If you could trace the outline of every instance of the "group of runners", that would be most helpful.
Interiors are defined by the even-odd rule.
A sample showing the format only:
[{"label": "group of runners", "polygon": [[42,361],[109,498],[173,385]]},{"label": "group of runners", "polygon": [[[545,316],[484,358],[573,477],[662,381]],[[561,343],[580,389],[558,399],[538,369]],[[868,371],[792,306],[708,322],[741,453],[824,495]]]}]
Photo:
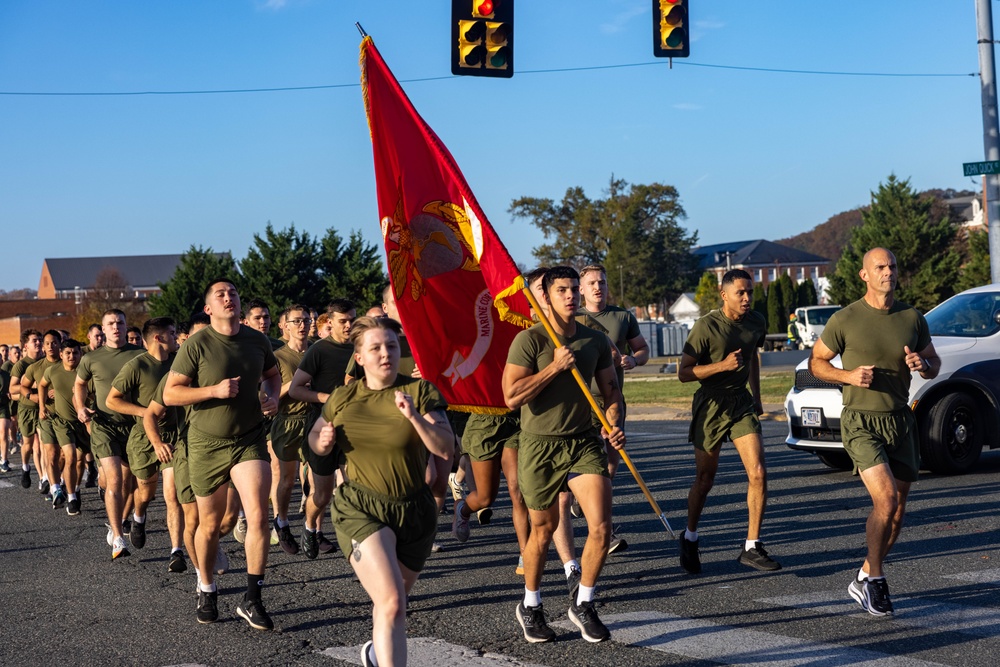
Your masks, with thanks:
[{"label": "group of runners", "polygon": [[[81,485],[99,484],[107,519],[107,538],[113,561],[145,547],[148,508],[162,482],[171,552],[168,571],[186,572],[185,549],[197,576],[197,622],[212,623],[220,616],[215,578],[229,567],[218,541],[232,531],[246,551],[247,588],[235,612],[255,629],[274,628],[261,597],[270,545],[314,559],[339,547],[373,602],[373,637],[362,649],[363,665],[406,664],[405,615],[407,597],[436,545],[437,524],[448,492],[455,498],[452,531],[459,543],[470,539],[472,522],[490,524],[502,473],[507,483],[525,590],[515,614],[527,642],[554,641],[543,610],[540,586],[550,543],[563,563],[570,600],[567,615],[586,641],[601,642],[611,636],[593,606],[598,580],[607,557],[628,547],[613,528],[612,483],[625,439],[624,372],[647,362],[650,351],[631,312],[608,304],[607,272],[597,264],[578,271],[566,266],[532,270],[525,279],[560,342],[557,346],[540,323],[516,335],[501,379],[507,414],[453,414],[436,386],[421,377],[400,322],[391,287],[363,317],[349,299],[336,299],[320,314],[301,303],[287,306],[277,318],[282,338],[270,339],[271,312],[263,301],[241,302],[235,284],[224,278],[206,285],[203,310],[181,325],[163,317],[147,320],[130,343],[124,313],[111,309],[90,329],[86,346],[56,331],[22,331],[20,348],[5,349],[0,404],[0,469],[7,473],[11,446],[20,442],[22,487],[33,486],[33,469],[51,506],[79,515]],[[915,430],[905,399],[911,373],[932,377],[940,366],[921,314],[893,298],[897,270],[892,253],[879,247],[866,254],[860,276],[868,288],[865,297],[834,315],[814,351],[810,369],[821,379],[845,384],[844,442],[874,503],[867,527],[868,557],[847,591],[864,609],[877,616],[893,613],[881,562],[899,535],[908,491],[919,469]],[[764,572],[781,569],[760,540],[768,487],[760,423],[760,374],[757,354],[766,333],[763,317],[751,310],[751,275],[736,268],[721,279],[722,307],[695,322],[677,370],[680,381],[701,383],[693,401],[690,438],[694,447],[695,477],[689,492],[687,526],[680,540],[680,566],[690,574],[700,573],[698,524],[713,483],[723,442],[732,441],[747,471],[748,527],[737,561]],[[291,528],[289,507],[296,482],[302,489],[304,519],[299,540]],[[570,370],[577,369],[612,429],[604,429]],[[574,547],[572,516],[584,517],[588,534],[579,558]],[[336,544],[322,532],[328,509]],[[844,369],[829,363],[839,353]]]}]

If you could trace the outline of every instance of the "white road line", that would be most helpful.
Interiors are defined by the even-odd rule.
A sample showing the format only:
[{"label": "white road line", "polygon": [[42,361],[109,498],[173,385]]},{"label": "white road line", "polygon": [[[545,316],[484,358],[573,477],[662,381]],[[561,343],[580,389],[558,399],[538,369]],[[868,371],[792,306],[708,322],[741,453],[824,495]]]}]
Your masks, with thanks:
[{"label": "white road line", "polygon": [[0,480],[0,488],[14,488],[15,486],[14,484],[5,480]]},{"label": "white road line", "polygon": [[[944,632],[952,632],[986,638],[1000,636],[1000,609],[956,604],[917,597],[893,597],[894,614],[892,623]],[[805,609],[830,616],[856,616],[864,618],[873,618],[848,596],[845,585],[843,594],[828,591],[801,595],[766,598],[757,600],[765,604]]]},{"label": "white road line", "polygon": [[992,569],[988,570],[960,573],[949,575],[942,575],[944,578],[953,579],[980,584],[1000,584],[1000,569]]},{"label": "white road line", "polygon": [[[744,665],[752,667],[795,667],[806,664],[812,667],[834,667],[850,665],[865,665],[871,667],[931,667],[940,664],[910,658],[804,639],[783,636],[767,632],[718,624],[707,621],[649,611],[610,615],[602,619],[610,630],[614,641],[690,658],[713,661],[728,665]],[[576,628],[568,620],[550,624],[559,628],[576,632]]]},{"label": "white road line", "polygon": [[[466,667],[546,667],[540,664],[523,662],[507,656],[489,653],[481,654],[475,650],[438,639],[419,637],[407,638],[407,664],[411,667],[437,667],[450,664]],[[361,646],[354,647],[331,647],[319,652],[320,654],[353,664],[361,664],[360,654]]]}]

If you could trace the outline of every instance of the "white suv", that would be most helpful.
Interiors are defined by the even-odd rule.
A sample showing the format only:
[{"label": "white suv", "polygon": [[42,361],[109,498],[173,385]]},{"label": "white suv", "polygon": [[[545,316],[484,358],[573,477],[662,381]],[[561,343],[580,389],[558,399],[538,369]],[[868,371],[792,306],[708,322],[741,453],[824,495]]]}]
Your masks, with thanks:
[{"label": "white suv", "polygon": [[[940,473],[958,473],[966,471],[976,463],[983,448],[1000,448],[1000,283],[965,291],[947,300],[926,314],[934,346],[941,359],[941,370],[936,378],[927,381],[914,373],[910,388],[910,405],[917,416],[923,468]],[[809,372],[807,360],[797,365],[794,386],[786,396],[785,410],[788,418],[789,434],[785,442],[791,448],[815,453],[827,466],[849,470],[852,464],[842,446],[839,419],[842,407],[841,386],[819,380]],[[839,355],[831,362],[840,368]]]}]

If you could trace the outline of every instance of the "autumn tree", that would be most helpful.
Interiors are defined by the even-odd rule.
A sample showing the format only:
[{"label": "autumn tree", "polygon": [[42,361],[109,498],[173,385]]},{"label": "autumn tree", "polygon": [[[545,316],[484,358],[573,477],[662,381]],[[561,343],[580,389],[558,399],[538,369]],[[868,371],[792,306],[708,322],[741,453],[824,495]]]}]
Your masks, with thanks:
[{"label": "autumn tree", "polygon": [[88,288],[79,308],[77,318],[71,334],[77,340],[85,341],[88,328],[93,323],[100,323],[105,312],[114,309],[124,311],[128,325],[142,326],[148,316],[146,303],[136,297],[133,289],[126,278],[118,269],[108,266],[99,271],[92,287]]},{"label": "autumn tree", "polygon": [[720,308],[722,304],[721,299],[720,288],[716,274],[712,272],[705,272],[702,276],[695,291],[695,300],[700,309],[701,315],[705,315],[712,310]]}]

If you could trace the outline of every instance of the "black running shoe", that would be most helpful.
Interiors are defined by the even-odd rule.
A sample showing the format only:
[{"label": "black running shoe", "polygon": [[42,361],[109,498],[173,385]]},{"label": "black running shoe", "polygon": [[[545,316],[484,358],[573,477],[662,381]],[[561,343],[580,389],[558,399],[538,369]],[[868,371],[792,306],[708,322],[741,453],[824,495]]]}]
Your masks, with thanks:
[{"label": "black running shoe", "polygon": [[299,545],[293,536],[289,525],[280,528],[275,518],[273,525],[278,535],[279,541],[279,545],[284,552],[290,555],[294,555],[298,553],[300,549]]},{"label": "black running shoe", "polygon": [[854,578],[848,589],[849,594],[857,601],[864,610],[875,616],[883,616],[892,615],[894,610],[889,595],[888,583],[884,577],[872,580],[866,577],[862,582]]},{"label": "black running shoe", "polygon": [[525,607],[523,603],[519,603],[516,609],[517,619],[523,630],[524,636],[527,641],[531,643],[541,643],[554,641],[556,636],[555,633],[547,624],[543,610],[542,605],[535,607]]},{"label": "black running shoe", "polygon": [[237,607],[237,614],[245,620],[252,627],[259,630],[272,630],[274,626],[271,619],[265,610],[260,600],[245,600]]},{"label": "black running shoe", "polygon": [[604,641],[610,638],[610,633],[606,626],[599,619],[593,604],[593,602],[585,602],[579,605],[574,602],[568,610],[568,618],[581,630],[582,636],[585,640],[592,643],[596,643]]},{"label": "black running shoe", "polygon": [[90,463],[88,466],[88,476],[85,485],[86,488],[93,488],[97,485],[98,472],[95,463]]},{"label": "black running shoe", "polygon": [[145,523],[131,522],[131,527],[128,533],[131,544],[138,549],[144,548],[146,541]]},{"label": "black running shoe", "polygon": [[39,490],[40,494],[44,496],[48,496],[50,491],[50,484],[48,480],[42,479],[39,484]]},{"label": "black running shoe", "polygon": [[628,549],[628,542],[617,534],[617,528],[613,528],[611,538],[608,549],[608,555],[622,552]]},{"label": "black running shoe", "polygon": [[569,595],[571,602],[575,602],[581,581],[581,571],[577,568],[572,568],[566,580]]},{"label": "black running shoe", "polygon": [[477,515],[478,523],[481,525],[489,525],[492,518],[493,512],[492,508],[488,507],[478,510]]},{"label": "black running shoe", "polygon": [[184,573],[187,569],[187,564],[183,552],[178,550],[171,553],[168,565],[168,572],[175,573]]},{"label": "black running shoe", "polygon": [[199,623],[206,624],[213,623],[218,620],[217,591],[209,592],[199,591],[198,595],[197,610],[197,619]]},{"label": "black running shoe", "polygon": [[772,559],[765,550],[762,542],[757,541],[754,548],[748,550],[744,549],[738,558],[738,562],[753,568],[764,571],[776,571],[781,569],[781,564]]},{"label": "black running shoe", "polygon": [[701,566],[698,547],[699,541],[693,541],[688,540],[682,535],[680,539],[680,566],[687,572],[691,574],[697,574],[701,572]]},{"label": "black running shoe", "polygon": [[31,488],[31,478],[29,470],[22,470],[21,480],[21,484],[22,488],[27,489]]},{"label": "black running shoe", "polygon": [[316,559],[319,552],[319,546],[317,537],[317,533],[304,529],[303,531],[301,545],[306,557],[310,559]]},{"label": "black running shoe", "polygon": [[325,537],[322,531],[317,531],[317,541],[320,554],[325,554],[333,552],[336,548],[336,544]]},{"label": "black running shoe", "polygon": [[69,500],[66,509],[68,515],[73,516],[79,515],[81,511],[81,502],[79,498],[74,498],[76,499]]}]

